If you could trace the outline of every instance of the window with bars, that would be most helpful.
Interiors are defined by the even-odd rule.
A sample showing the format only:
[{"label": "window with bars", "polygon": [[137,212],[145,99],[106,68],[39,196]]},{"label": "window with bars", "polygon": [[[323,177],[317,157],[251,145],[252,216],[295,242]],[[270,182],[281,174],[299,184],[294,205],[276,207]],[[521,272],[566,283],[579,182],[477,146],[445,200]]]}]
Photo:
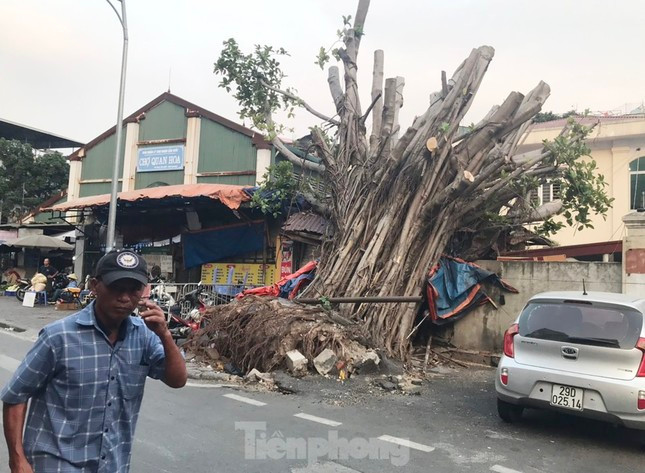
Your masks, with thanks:
[{"label": "window with bars", "polygon": [[629,165],[630,175],[630,209],[645,208],[645,156],[632,160]]},{"label": "window with bars", "polygon": [[559,199],[561,195],[561,189],[559,183],[545,183],[532,190],[531,189],[529,197],[532,205],[536,207],[553,201]]}]

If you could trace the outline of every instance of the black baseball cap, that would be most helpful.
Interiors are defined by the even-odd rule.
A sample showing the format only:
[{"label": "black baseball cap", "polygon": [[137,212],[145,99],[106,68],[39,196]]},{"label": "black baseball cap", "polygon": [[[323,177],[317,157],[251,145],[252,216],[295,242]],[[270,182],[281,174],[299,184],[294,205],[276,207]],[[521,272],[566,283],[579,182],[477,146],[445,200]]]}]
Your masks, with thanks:
[{"label": "black baseball cap", "polygon": [[133,279],[144,284],[148,284],[148,276],[147,263],[142,257],[131,251],[127,250],[116,250],[105,254],[98,262],[96,268],[96,277],[101,279],[107,286],[120,279]]}]

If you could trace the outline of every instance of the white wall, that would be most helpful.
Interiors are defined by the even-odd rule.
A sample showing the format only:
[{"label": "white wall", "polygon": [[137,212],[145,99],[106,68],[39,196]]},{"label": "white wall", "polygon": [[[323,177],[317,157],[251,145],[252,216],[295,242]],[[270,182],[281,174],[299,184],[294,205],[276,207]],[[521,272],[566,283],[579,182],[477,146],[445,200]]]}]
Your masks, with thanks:
[{"label": "white wall", "polygon": [[[519,314],[530,297],[541,292],[570,290],[582,292],[582,280],[585,279],[586,290],[621,293],[622,287],[622,263],[580,262],[516,262],[478,261],[477,264],[499,275],[509,284],[519,290],[518,294],[508,293],[495,288],[487,288],[487,292],[498,306],[499,310],[488,304],[478,307],[451,326],[441,330],[441,336],[446,338],[459,349],[501,353],[504,332]],[[503,297],[504,305],[500,301],[500,293]]]}]

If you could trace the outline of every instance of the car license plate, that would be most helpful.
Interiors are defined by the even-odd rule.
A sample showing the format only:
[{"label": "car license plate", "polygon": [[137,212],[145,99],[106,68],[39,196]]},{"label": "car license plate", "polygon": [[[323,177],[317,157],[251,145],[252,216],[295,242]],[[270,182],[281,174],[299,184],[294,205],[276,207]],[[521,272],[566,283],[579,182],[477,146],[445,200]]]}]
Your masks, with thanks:
[{"label": "car license plate", "polygon": [[583,401],[584,389],[564,385],[552,384],[552,392],[550,404],[556,406],[576,410],[583,410]]}]

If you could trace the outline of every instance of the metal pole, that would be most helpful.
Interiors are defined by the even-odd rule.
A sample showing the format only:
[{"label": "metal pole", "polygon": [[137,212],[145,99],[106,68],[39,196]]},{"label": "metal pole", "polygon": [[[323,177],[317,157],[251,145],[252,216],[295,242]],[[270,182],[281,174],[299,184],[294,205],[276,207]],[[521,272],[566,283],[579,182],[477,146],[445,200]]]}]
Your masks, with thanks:
[{"label": "metal pole", "polygon": [[[367,296],[365,297],[331,297],[326,300],[330,303],[417,303],[423,300],[423,296]],[[321,298],[295,298],[294,301],[305,304],[321,304]]]},{"label": "metal pole", "polygon": [[128,40],[128,33],[125,0],[118,0],[121,4],[121,15],[110,1],[106,0],[115,12],[121,24],[123,32],[123,43],[121,73],[116,130],[116,146],[111,189],[111,195],[109,208],[106,249],[109,252],[115,248],[116,215],[117,209],[117,198],[121,164],[121,151],[123,119],[123,110],[125,86],[126,75]]}]

